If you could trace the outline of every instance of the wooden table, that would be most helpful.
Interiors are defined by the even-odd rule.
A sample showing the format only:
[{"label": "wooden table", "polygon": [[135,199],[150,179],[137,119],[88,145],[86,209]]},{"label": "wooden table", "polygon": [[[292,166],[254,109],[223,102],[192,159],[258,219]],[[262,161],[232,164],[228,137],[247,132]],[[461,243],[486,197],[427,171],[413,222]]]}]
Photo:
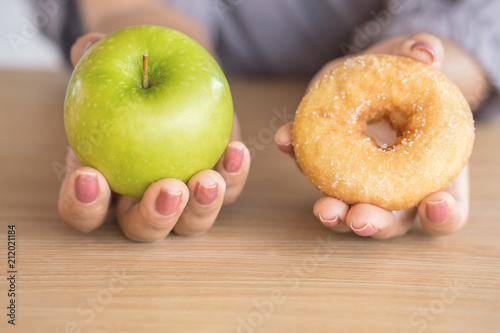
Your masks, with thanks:
[{"label": "wooden table", "polygon": [[[87,235],[79,234],[60,221],[56,208],[60,172],[64,162],[66,142],[62,118],[63,100],[68,73],[2,72],[0,78],[0,332],[13,332],[339,332],[500,332],[500,121],[477,124],[477,141],[471,161],[472,206],[470,220],[464,231],[448,237],[431,237],[417,227],[406,236],[388,241],[377,241],[352,235],[335,235],[315,220],[311,207],[319,195],[287,157],[279,153],[272,143],[271,130],[290,117],[299,102],[306,83],[299,80],[231,80],[235,103],[244,127],[244,135],[255,154],[248,186],[238,202],[224,209],[215,225],[207,235],[197,238],[187,238],[171,235],[166,240],[151,244],[134,243],[125,238],[115,223],[109,223]],[[7,237],[8,225],[16,225],[16,327],[8,325]]]}]

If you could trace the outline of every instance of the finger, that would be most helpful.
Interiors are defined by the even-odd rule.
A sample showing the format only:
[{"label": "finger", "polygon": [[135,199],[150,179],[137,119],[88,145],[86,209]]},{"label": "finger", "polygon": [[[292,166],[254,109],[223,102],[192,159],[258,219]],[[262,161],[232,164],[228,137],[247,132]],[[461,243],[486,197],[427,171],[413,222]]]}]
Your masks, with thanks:
[{"label": "finger", "polygon": [[437,69],[439,69],[444,59],[444,48],[440,39],[433,35],[425,33],[419,33],[402,40],[396,50],[397,55],[405,56],[424,63],[431,65]]},{"label": "finger", "polygon": [[97,228],[105,221],[111,197],[111,191],[103,175],[95,169],[88,167],[81,167],[67,174],[61,186],[58,203],[58,210],[61,217],[67,224],[80,231],[84,232],[88,232]]},{"label": "finger", "polygon": [[67,147],[66,162],[66,171],[69,173],[74,171],[78,168],[83,166],[81,162],[79,161],[74,152],[70,146]]},{"label": "finger", "polygon": [[361,203],[352,206],[347,215],[346,222],[357,235],[364,236],[371,236],[378,239],[384,239],[399,236],[405,234],[410,229],[416,213],[416,209],[409,209],[404,211],[392,212],[371,204]]},{"label": "finger", "polygon": [[342,233],[351,232],[351,229],[346,225],[345,220],[349,210],[349,206],[345,203],[339,200],[332,197],[325,196],[319,199],[315,204],[313,210],[314,215],[318,218],[323,225],[327,227],[336,232]]},{"label": "finger", "polygon": [[72,46],[70,52],[70,59],[74,67],[86,51],[94,44],[99,40],[106,35],[101,33],[96,33],[88,33],[80,37],[76,41]]},{"label": "finger", "polygon": [[223,178],[226,185],[226,189],[223,204],[230,204],[236,201],[243,189],[248,176],[251,162],[251,157],[248,149],[242,142],[234,141],[229,143],[224,154],[214,168]]},{"label": "finger", "polygon": [[170,232],[179,218],[189,198],[189,192],[186,186],[182,181],[175,179],[164,179],[156,182],[149,186],[140,201],[138,199],[126,196],[119,196],[117,203],[117,209],[118,221],[124,234],[131,240],[146,242],[151,242],[160,240],[166,237]]},{"label": "finger", "polygon": [[420,220],[423,228],[432,234],[438,235],[442,235],[454,233],[463,228],[467,221],[469,213],[469,168],[466,166],[452,184],[444,191],[431,194],[424,199],[419,206],[418,211]]},{"label": "finger", "polygon": [[279,149],[283,152],[289,154],[294,158],[294,154],[292,142],[292,135],[293,123],[291,122],[287,124],[280,127],[276,133],[275,132],[274,140]]},{"label": "finger", "polygon": [[189,194],[189,201],[186,206],[183,213],[174,228],[174,232],[180,235],[193,236],[204,234],[214,223],[222,205],[226,188],[225,182],[222,176],[214,170],[205,170],[193,176],[188,182]]},{"label": "finger", "polygon": [[241,126],[240,124],[238,115],[235,113],[233,115],[233,124],[231,133],[229,141],[240,141],[242,140],[241,131]]}]

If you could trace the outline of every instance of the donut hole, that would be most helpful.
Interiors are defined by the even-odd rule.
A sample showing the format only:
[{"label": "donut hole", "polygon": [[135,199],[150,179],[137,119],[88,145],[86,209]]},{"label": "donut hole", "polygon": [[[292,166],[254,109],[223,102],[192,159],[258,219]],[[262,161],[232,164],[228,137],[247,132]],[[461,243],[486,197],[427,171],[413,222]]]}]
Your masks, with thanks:
[{"label": "donut hole", "polygon": [[407,123],[407,118],[405,113],[396,110],[391,110],[390,112],[378,111],[371,115],[366,122],[366,129],[364,134],[373,139],[378,146],[384,149],[392,147],[396,144],[397,139],[401,136]]}]

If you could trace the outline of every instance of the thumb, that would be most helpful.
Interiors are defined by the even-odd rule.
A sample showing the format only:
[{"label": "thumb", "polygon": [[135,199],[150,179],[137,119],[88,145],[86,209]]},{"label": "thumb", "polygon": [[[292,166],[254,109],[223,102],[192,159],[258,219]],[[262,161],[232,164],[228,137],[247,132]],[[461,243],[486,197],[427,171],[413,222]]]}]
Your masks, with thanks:
[{"label": "thumb", "polygon": [[70,53],[70,57],[72,65],[76,67],[76,65],[80,59],[89,48],[99,40],[106,35],[102,33],[98,33],[92,32],[94,33],[88,33],[78,38],[71,48]]},{"label": "thumb", "polygon": [[444,48],[441,40],[436,36],[425,33],[418,33],[401,40],[401,42],[395,50],[395,55],[405,56],[430,65],[439,70],[443,62],[444,56]]}]

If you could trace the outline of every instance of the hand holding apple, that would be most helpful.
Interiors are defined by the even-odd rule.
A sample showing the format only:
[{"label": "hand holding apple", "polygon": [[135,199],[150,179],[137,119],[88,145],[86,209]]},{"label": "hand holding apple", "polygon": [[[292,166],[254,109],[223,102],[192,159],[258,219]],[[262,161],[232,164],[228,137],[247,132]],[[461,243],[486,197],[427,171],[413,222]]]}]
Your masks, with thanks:
[{"label": "hand holding apple", "polygon": [[230,90],[226,79],[216,62],[206,50],[193,40],[176,30],[155,26],[133,26],[110,34],[91,47],[75,67],[67,91],[64,116],[66,131],[70,144],[78,158],[84,165],[96,168],[105,176],[113,191],[126,195],[140,198],[151,183],[162,178],[174,178],[187,182],[196,172],[213,167],[224,151],[230,136],[233,119],[233,108]]},{"label": "hand holding apple", "polygon": [[[90,167],[83,167],[71,149],[68,151],[67,163],[72,172],[68,172],[61,187],[59,202],[59,211],[62,219],[78,230],[89,231],[99,227],[107,217],[112,217],[116,213],[119,222],[125,234],[131,239],[143,241],[152,241],[164,238],[172,229],[177,233],[185,235],[194,235],[203,233],[211,227],[223,203],[230,203],[236,200],[242,190],[247,177],[250,163],[250,156],[248,150],[241,142],[233,141],[221,150],[225,152],[212,170],[203,170],[197,173],[185,184],[180,180],[169,178],[158,180],[148,187],[141,200],[123,195],[117,195],[111,206],[117,208],[107,211],[111,201],[111,190],[103,174],[97,169]],[[74,66],[86,51],[87,45],[103,37],[103,34],[92,33],[82,36],[74,45],[71,52],[71,58]],[[239,139],[238,126],[234,126],[231,140]],[[152,58],[149,52],[149,65],[152,66]],[[142,54],[138,62],[142,65]],[[103,130],[107,126],[100,125]]]}]

